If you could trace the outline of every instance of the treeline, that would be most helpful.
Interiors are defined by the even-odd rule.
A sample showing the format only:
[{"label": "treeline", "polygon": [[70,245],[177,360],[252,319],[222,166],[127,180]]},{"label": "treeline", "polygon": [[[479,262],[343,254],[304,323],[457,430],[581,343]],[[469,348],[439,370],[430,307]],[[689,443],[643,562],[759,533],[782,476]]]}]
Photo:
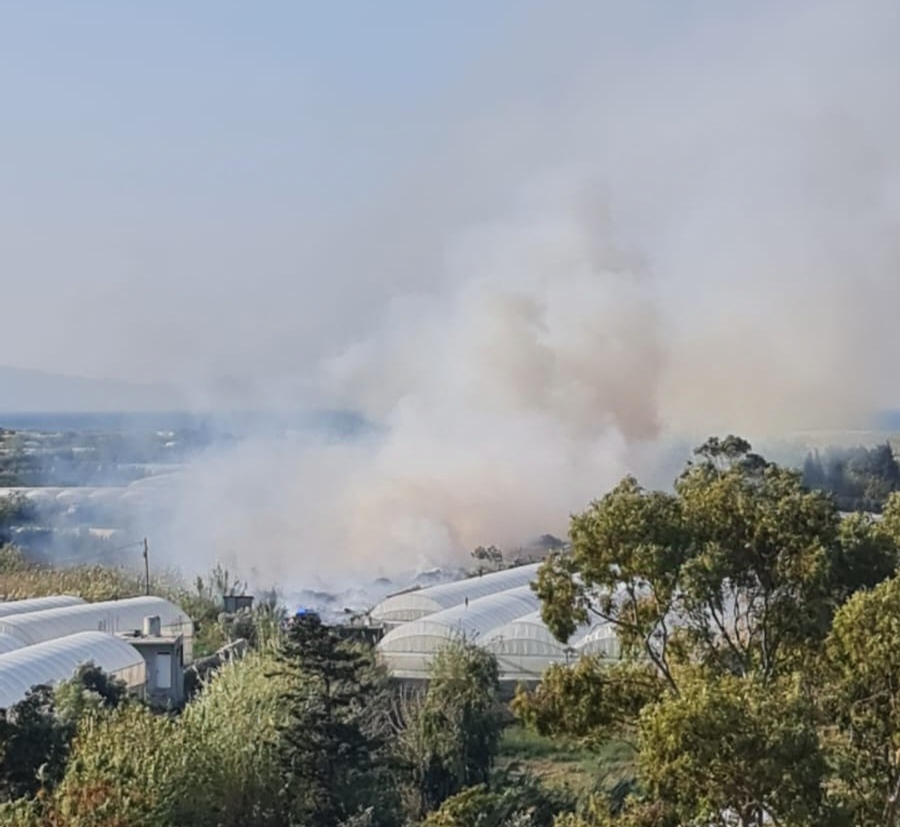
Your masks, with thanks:
[{"label": "treeline", "polygon": [[863,511],[873,513],[880,513],[890,495],[900,490],[900,466],[890,444],[886,443],[872,447],[831,448],[822,452],[814,451],[808,454],[803,465],[803,481],[809,487],[823,490],[832,494],[843,511]]},{"label": "treeline", "polygon": [[615,794],[596,797],[586,812],[560,816],[558,827],[763,827],[895,827],[900,824],[900,576],[900,494],[889,496],[880,522],[860,512],[843,518],[832,496],[805,487],[801,474],[766,461],[738,437],[708,440],[676,482],[673,493],[645,490],[631,477],[571,520],[572,554],[555,556],[542,568],[537,586],[547,623],[562,640],[589,617],[612,625],[625,653],[618,664],[585,657],[573,668],[551,667],[536,691],[518,693],[515,711],[539,732],[601,744],[613,738],[633,745],[635,777]]}]

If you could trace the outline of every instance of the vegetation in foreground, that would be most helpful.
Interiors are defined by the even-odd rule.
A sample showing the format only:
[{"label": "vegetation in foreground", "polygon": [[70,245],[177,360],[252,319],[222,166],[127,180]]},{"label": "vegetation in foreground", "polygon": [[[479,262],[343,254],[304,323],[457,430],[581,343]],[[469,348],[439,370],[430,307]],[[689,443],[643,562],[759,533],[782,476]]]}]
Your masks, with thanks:
[{"label": "vegetation in foreground", "polygon": [[[584,658],[571,668],[551,667],[536,690],[519,692],[512,706],[520,724],[503,730],[495,662],[475,646],[459,641],[438,656],[427,691],[398,687],[380,670],[370,649],[349,642],[312,615],[296,619],[282,638],[256,634],[257,650],[218,671],[180,715],[157,715],[124,695],[90,668],[55,690],[39,688],[0,720],[0,820],[25,827],[236,827],[241,824],[271,827],[626,827],[897,827],[900,823],[900,683],[900,495],[887,496],[880,521],[862,512],[843,518],[833,495],[805,487],[801,473],[768,463],[739,438],[707,441],[670,492],[646,491],[631,477],[571,519],[571,552],[550,556],[536,584],[546,621],[562,640],[589,617],[613,625],[623,648],[621,662]],[[7,552],[0,573],[0,584],[47,583],[78,575],[38,572]],[[216,577],[195,589],[200,612],[218,588]]]}]

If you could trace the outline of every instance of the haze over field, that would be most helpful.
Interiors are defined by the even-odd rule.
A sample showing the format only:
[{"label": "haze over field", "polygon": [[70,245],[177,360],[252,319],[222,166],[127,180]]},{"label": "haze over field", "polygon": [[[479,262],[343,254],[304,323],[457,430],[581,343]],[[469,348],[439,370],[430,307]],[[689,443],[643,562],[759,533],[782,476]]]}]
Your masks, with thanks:
[{"label": "haze over field", "polygon": [[509,3],[351,4],[352,12],[273,2],[263,12],[235,3],[127,8],[114,3],[13,5],[0,11],[0,79],[10,126],[0,138],[0,255],[7,305],[5,362],[20,367],[175,386],[195,409],[337,406],[360,411],[380,430],[353,440],[253,437],[196,463],[178,489],[176,516],[153,534],[200,566],[225,554],[270,578],[389,571],[458,557],[480,542],[511,546],[545,531],[564,532],[567,515],[631,470],[653,485],[669,482],[685,444],[721,430],[759,437],[823,428],[860,427],[874,411],[900,402],[893,379],[900,349],[893,327],[900,299],[898,43],[900,11],[896,3],[766,2],[739,9],[718,3]]}]

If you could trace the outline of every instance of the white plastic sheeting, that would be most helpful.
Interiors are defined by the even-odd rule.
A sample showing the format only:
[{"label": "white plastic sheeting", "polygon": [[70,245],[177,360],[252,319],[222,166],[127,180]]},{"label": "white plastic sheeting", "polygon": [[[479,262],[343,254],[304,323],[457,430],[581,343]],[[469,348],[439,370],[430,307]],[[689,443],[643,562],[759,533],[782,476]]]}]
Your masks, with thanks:
[{"label": "white plastic sheeting", "polygon": [[65,595],[56,595],[43,597],[0,602],[0,617],[4,617],[34,612],[49,609],[66,607],[85,604],[84,600],[78,597]]},{"label": "white plastic sheeting", "polygon": [[571,663],[577,660],[582,651],[581,646],[586,638],[603,627],[592,629],[586,626],[579,629],[566,644],[556,639],[542,619],[538,610],[492,630],[479,640],[479,645],[496,657],[501,680],[537,680],[550,665]]},{"label": "white plastic sheeting", "polygon": [[370,616],[374,621],[391,625],[414,621],[429,615],[464,604],[467,599],[471,602],[518,587],[527,585],[535,580],[540,564],[529,564],[422,589],[405,592],[388,597],[372,609]]},{"label": "white plastic sheeting", "polygon": [[126,642],[110,634],[95,631],[78,633],[0,655],[0,708],[7,708],[22,700],[33,686],[44,684],[55,684],[69,679],[80,665],[91,662],[108,674],[121,679],[132,692],[141,692],[146,682],[146,666],[141,654]]},{"label": "white plastic sheeting", "polygon": [[601,623],[590,630],[574,644],[579,654],[599,655],[604,658],[617,659],[621,658],[621,647],[614,626],[608,623]]},{"label": "white plastic sheeting", "polygon": [[24,647],[26,645],[16,638],[10,635],[0,633],[0,654],[2,654],[16,650]]},{"label": "white plastic sheeting", "polygon": [[467,604],[463,603],[397,627],[384,636],[378,645],[380,657],[391,673],[397,677],[416,678],[427,678],[434,655],[453,640],[462,639],[479,644],[491,631],[538,610],[539,599],[527,584],[473,600]]},{"label": "white plastic sheeting", "polygon": [[178,606],[160,597],[144,596],[116,601],[108,601],[57,608],[0,618],[0,633],[10,634],[29,646],[64,637],[75,632],[96,631],[119,634],[142,630],[144,618],[150,616],[160,616],[162,635],[184,635],[184,655],[186,664],[191,661],[192,653],[193,625],[186,613]]}]

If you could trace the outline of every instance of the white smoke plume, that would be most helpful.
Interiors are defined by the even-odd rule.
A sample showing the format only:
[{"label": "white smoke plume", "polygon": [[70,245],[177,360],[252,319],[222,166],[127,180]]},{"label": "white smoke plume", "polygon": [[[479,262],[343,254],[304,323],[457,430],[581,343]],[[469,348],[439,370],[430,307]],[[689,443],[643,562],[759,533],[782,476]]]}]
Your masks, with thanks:
[{"label": "white smoke plume", "polygon": [[[216,358],[258,365],[258,382],[238,392],[248,405],[302,406],[313,400],[360,410],[378,425],[377,431],[357,440],[321,440],[308,435],[251,439],[199,461],[183,480],[175,517],[162,542],[176,559],[199,567],[221,558],[267,585],[374,576],[461,559],[478,543],[513,547],[542,532],[565,533],[567,516],[631,471],[655,485],[672,478],[671,445],[727,431],[757,438],[810,429],[856,427],[874,410],[900,401],[892,382],[900,350],[894,322],[900,302],[900,108],[900,12],[895,2],[758,3],[739,12],[717,3],[645,4],[578,3],[525,5],[517,26],[454,92],[432,103],[431,143],[409,147],[409,169],[329,235],[330,250],[304,276],[323,283],[319,304],[272,300],[273,325],[244,323]],[[281,373],[291,374],[293,307],[302,398],[262,369],[269,357]]]}]

